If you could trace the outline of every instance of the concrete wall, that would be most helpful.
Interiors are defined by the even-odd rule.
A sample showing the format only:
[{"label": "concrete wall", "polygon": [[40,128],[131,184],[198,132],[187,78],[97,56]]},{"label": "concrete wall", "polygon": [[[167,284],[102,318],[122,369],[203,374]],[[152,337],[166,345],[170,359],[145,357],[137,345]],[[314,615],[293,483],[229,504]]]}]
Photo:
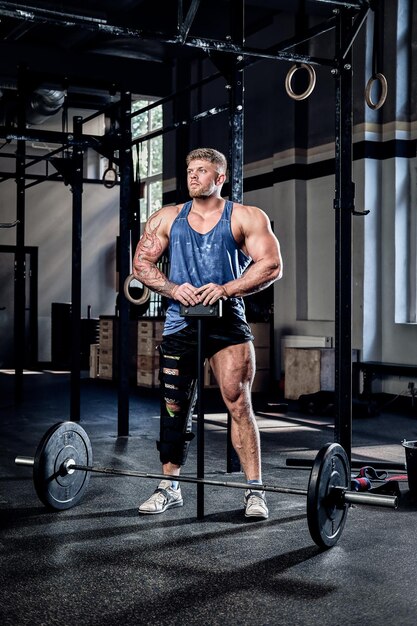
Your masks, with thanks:
[{"label": "concrete wall", "polygon": [[[39,247],[39,316],[38,321],[39,343],[39,361],[50,361],[51,331],[51,303],[56,302],[71,302],[71,230],[72,198],[70,189],[62,184],[45,182],[28,190],[26,197],[27,210],[26,217],[26,245]],[[103,314],[114,314],[115,303],[116,271],[115,261],[116,239],[118,232],[118,187],[110,190],[98,185],[86,185],[83,193],[82,296],[82,315],[87,318],[87,307],[91,304],[93,317]],[[2,205],[7,206],[4,221],[12,221],[14,217],[13,208],[15,204],[15,184],[11,181],[3,184],[1,189]],[[0,244],[14,245],[14,229],[0,230]]]}]

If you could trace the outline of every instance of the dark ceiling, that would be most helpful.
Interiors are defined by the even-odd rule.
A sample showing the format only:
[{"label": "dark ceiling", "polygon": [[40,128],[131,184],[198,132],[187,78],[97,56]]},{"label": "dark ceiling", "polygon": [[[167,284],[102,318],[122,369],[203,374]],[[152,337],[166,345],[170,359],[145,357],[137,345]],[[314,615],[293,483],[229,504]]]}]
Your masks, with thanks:
[{"label": "dark ceiling", "polygon": [[[204,57],[208,52],[198,41],[224,42],[230,46],[234,41],[242,0],[73,0],[54,3],[34,0],[26,2],[0,1],[0,90],[16,85],[19,67],[26,67],[34,83],[57,87],[64,85],[77,93],[77,97],[94,106],[94,94],[126,88],[136,93],[161,96],[172,92],[172,69],[175,63]],[[331,18],[333,10],[341,5],[353,5],[354,10],[368,2],[333,2],[326,0],[244,0],[244,27],[246,43],[284,13],[312,17],[317,20]]]}]

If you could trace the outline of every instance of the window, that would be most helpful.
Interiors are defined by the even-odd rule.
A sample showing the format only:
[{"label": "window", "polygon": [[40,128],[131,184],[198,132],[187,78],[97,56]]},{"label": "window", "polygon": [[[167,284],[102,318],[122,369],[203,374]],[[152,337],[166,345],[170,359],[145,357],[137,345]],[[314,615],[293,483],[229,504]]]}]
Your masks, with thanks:
[{"label": "window", "polygon": [[[133,163],[136,181],[140,181],[140,223],[142,228],[151,214],[162,207],[162,180],[163,158],[163,147],[162,134],[153,135],[163,128],[163,116],[162,105],[158,105],[150,98],[141,97],[132,103],[132,112],[143,111],[132,118],[132,139],[134,143],[133,156]],[[162,298],[158,293],[151,292],[148,309],[144,315],[152,317],[164,314]],[[164,272],[162,259],[159,265]]]},{"label": "window", "polygon": [[[141,224],[145,223],[150,215],[162,206],[162,181],[163,149],[162,134],[152,138],[153,133],[163,128],[163,118],[162,105],[153,105],[153,100],[142,97],[133,103],[132,108],[133,112],[144,109],[144,111],[132,118],[132,140],[142,139],[136,145],[136,150],[132,151],[136,178],[140,180],[142,192],[140,202],[140,220]],[[149,135],[149,139],[145,138]]]},{"label": "window", "polygon": [[[395,169],[392,174],[395,192],[394,215],[395,221],[395,323],[417,324],[417,271],[416,260],[417,256],[416,233],[417,224],[416,203],[416,159],[403,157],[400,153],[393,160]],[[411,103],[415,101],[414,83],[411,78],[415,64],[415,54],[412,44],[416,24],[412,19],[412,2],[408,0],[399,0],[397,12],[396,83],[395,88],[395,138],[398,142],[411,143],[414,139],[412,132],[412,114]]]}]

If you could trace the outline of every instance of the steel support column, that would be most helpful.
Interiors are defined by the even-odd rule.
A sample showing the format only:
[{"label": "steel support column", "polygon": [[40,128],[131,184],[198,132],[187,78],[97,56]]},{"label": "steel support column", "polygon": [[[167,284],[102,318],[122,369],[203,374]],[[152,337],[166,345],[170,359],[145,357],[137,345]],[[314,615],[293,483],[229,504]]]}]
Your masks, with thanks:
[{"label": "steel support column", "polygon": [[[25,140],[18,140],[16,155],[16,190],[17,194],[16,205],[16,245],[14,275],[14,355],[15,377],[15,400],[17,404],[22,400],[23,390],[23,372],[25,356],[25,310],[26,306],[25,297],[25,220],[25,178],[26,144]],[[25,69],[19,69],[18,100],[18,131],[24,132],[26,124],[25,114],[26,100],[26,73]]]},{"label": "steel support column", "polygon": [[[80,421],[80,403],[81,347],[81,284],[82,236],[82,204],[83,182],[83,150],[80,144],[73,146],[72,160],[73,168],[71,176],[72,206],[72,263],[71,286],[71,350],[70,361],[71,365],[70,386],[70,421]],[[73,119],[73,133],[76,140],[82,139],[82,118],[76,115]]]},{"label": "steel support column", "polygon": [[[243,199],[243,173],[244,151],[244,71],[243,56],[231,56],[231,70],[228,78],[229,90],[229,178],[230,198],[233,202],[242,203]],[[245,38],[244,31],[244,0],[233,0],[232,7],[234,17],[232,39],[238,45],[243,46]],[[228,411],[227,418],[227,472],[240,472],[240,463],[236,452],[233,447],[231,439],[231,416]]]},{"label": "steel support column", "polygon": [[335,400],[336,404],[335,427],[335,440],[342,445],[350,460],[352,443],[352,333],[351,328],[352,316],[352,215],[354,208],[354,185],[352,181],[352,54],[350,49],[342,59],[339,52],[343,50],[352,25],[352,13],[348,9],[340,8],[336,30],[336,56],[340,62],[336,71],[335,108],[335,198],[334,202],[335,214]]},{"label": "steel support column", "polygon": [[244,69],[236,59],[230,87],[229,139],[229,173],[230,199],[235,202],[241,203],[243,199],[243,170],[244,148]]},{"label": "steel support column", "polygon": [[190,149],[190,130],[188,122],[191,108],[190,101],[190,92],[185,90],[186,85],[190,84],[191,80],[190,66],[178,60],[175,67],[176,83],[177,90],[180,95],[174,100],[173,109],[174,124],[178,124],[176,132],[175,150],[176,174],[176,202],[181,203],[188,194],[186,167],[185,159]]},{"label": "steel support column", "polygon": [[124,296],[123,287],[125,280],[130,272],[130,243],[129,220],[131,201],[133,174],[132,154],[131,109],[131,92],[122,92],[120,99],[120,130],[121,134],[119,155],[120,173],[120,201],[119,224],[119,283],[118,290],[119,294],[118,341],[118,436],[129,436],[129,379],[131,356],[129,320],[129,303]]},{"label": "steel support column", "polygon": [[[198,341],[197,352],[197,402],[196,406],[197,412],[197,477],[204,480],[205,474],[205,422],[204,391],[204,350],[205,346],[204,325],[204,320],[201,318],[197,318],[197,337]],[[204,484],[197,484],[197,519],[204,519],[204,509],[205,505],[204,498]]]}]

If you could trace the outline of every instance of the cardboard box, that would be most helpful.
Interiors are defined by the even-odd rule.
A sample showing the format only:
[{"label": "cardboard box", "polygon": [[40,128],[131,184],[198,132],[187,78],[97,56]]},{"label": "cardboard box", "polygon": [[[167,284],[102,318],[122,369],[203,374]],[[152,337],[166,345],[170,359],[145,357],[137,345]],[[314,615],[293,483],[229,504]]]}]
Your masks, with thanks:
[{"label": "cardboard box", "polygon": [[100,360],[99,365],[99,378],[102,379],[112,380],[113,378],[113,368],[112,364],[104,363],[103,364]]},{"label": "cardboard box", "polygon": [[[334,378],[335,362],[335,352],[333,348],[289,348],[288,346],[285,350],[285,398],[296,400],[302,395],[315,393],[319,391],[334,391],[335,382]],[[352,360],[356,361],[358,357],[358,350],[354,349],[352,352]]]},{"label": "cardboard box", "polygon": [[137,386],[139,386],[151,388],[155,388],[159,387],[159,369],[155,369],[150,371],[137,370]]},{"label": "cardboard box", "polygon": [[285,399],[298,399],[301,395],[315,393],[321,390],[321,348],[285,348]]},{"label": "cardboard box", "polygon": [[113,346],[113,341],[114,335],[113,328],[114,326],[112,318],[100,318],[99,323],[99,344],[101,348],[111,349]]},{"label": "cardboard box", "polygon": [[161,341],[155,338],[144,336],[140,336],[138,339],[137,352],[138,356],[154,356],[157,352],[157,348],[161,342]]},{"label": "cardboard box", "polygon": [[113,325],[114,319],[115,318],[111,317],[100,316],[99,322],[100,330],[101,331],[112,331],[113,329]]},{"label": "cardboard box", "polygon": [[141,337],[145,337],[154,338],[161,340],[164,326],[164,321],[156,320],[138,320],[138,342]]},{"label": "cardboard box", "polygon": [[[118,347],[119,335],[118,331],[119,327],[119,319],[114,316],[101,316],[99,322],[99,341],[100,347],[110,349],[117,351]],[[136,355],[137,335],[137,322],[133,320],[129,320],[129,342],[132,353]]]},{"label": "cardboard box", "polygon": [[100,328],[99,339],[99,343],[100,347],[108,349],[112,349],[113,345],[113,330],[103,330],[103,332]]},{"label": "cardboard box", "polygon": [[159,353],[154,354],[156,355],[150,356],[145,356],[137,355],[137,369],[144,371],[151,371],[155,369],[159,369],[159,365],[160,361]]},{"label": "cardboard box", "polygon": [[89,378],[97,378],[99,374],[99,357],[100,349],[98,344],[90,344],[90,348],[89,371]]},{"label": "cardboard box", "polygon": [[100,345],[100,350],[99,361],[100,365],[101,363],[112,364],[113,362],[113,350],[108,348],[104,348]]}]

